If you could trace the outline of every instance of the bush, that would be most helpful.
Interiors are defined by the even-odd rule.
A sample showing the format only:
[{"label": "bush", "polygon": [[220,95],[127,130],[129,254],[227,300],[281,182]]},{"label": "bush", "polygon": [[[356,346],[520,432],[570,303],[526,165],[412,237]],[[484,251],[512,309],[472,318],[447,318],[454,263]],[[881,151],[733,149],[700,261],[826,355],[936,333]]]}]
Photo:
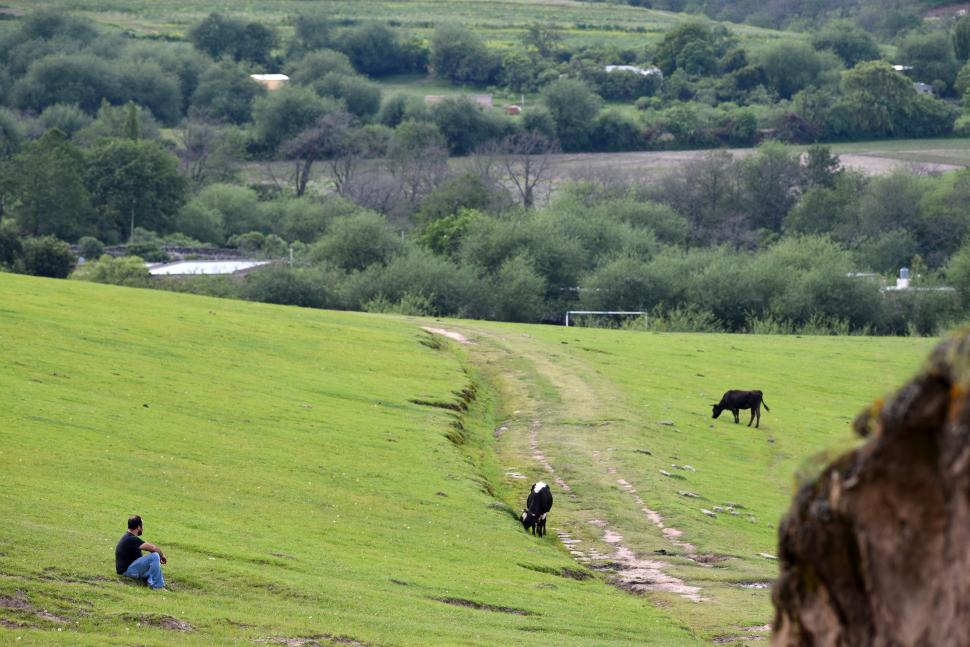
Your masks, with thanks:
[{"label": "bush", "polygon": [[142,258],[135,256],[120,257],[116,258],[104,254],[97,260],[86,263],[78,268],[73,274],[72,278],[100,283],[132,287],[149,287],[151,280],[151,276]]},{"label": "bush", "polygon": [[516,256],[505,261],[494,278],[490,292],[494,311],[493,316],[499,320],[523,322],[536,322],[548,315],[544,298],[546,287],[545,279],[535,271],[534,261],[526,256]]},{"label": "bush", "polygon": [[295,269],[283,266],[273,266],[258,270],[246,276],[241,289],[241,297],[248,300],[285,305],[319,308],[333,307],[337,304],[333,277],[318,269]]},{"label": "bush", "polygon": [[56,128],[69,136],[91,124],[94,119],[74,104],[59,103],[47,107],[40,115],[38,120],[47,130]]},{"label": "bush", "polygon": [[65,278],[69,276],[75,265],[76,259],[68,244],[51,236],[31,237],[23,240],[23,266],[25,273],[36,276],[55,278]]},{"label": "bush", "polygon": [[91,260],[100,258],[104,252],[104,245],[96,238],[89,236],[83,236],[78,242],[80,256],[86,259]]},{"label": "bush", "polygon": [[385,265],[402,250],[403,244],[399,236],[391,230],[385,217],[373,212],[360,212],[333,222],[329,232],[313,245],[310,256],[314,263],[326,263],[347,271],[362,270],[373,264]]}]

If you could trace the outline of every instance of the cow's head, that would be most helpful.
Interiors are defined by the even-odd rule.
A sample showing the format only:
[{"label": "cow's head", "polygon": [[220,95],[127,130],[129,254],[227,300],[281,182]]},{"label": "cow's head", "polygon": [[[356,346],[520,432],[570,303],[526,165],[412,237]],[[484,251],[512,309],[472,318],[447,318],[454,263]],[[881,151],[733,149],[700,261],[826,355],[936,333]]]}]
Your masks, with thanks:
[{"label": "cow's head", "polygon": [[524,529],[528,530],[535,525],[538,519],[538,515],[532,513],[525,509],[521,513],[521,521],[523,525]]},{"label": "cow's head", "polygon": [[712,418],[717,419],[723,410],[723,408],[718,404],[713,404],[712,407],[713,410],[712,415],[713,413]]}]

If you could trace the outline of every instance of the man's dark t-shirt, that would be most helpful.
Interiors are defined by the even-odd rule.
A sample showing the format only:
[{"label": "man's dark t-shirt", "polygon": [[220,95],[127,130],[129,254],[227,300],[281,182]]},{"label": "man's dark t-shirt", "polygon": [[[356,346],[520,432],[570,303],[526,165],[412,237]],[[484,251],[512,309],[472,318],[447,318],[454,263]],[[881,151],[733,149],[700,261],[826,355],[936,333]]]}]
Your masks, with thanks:
[{"label": "man's dark t-shirt", "polygon": [[116,564],[116,570],[119,575],[124,573],[127,570],[131,563],[141,557],[140,546],[145,543],[141,538],[130,533],[125,533],[118,543],[115,550]]}]

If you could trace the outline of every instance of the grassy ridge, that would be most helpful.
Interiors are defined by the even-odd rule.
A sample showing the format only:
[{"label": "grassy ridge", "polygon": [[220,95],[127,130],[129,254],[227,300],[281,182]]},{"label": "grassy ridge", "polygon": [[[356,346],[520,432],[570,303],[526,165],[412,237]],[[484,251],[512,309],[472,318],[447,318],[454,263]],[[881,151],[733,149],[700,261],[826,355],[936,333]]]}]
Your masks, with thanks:
[{"label": "grassy ridge", "polygon": [[[453,354],[421,345],[418,324],[402,319],[295,309],[0,274],[0,472],[5,476],[0,501],[0,642],[27,644],[230,644],[283,637],[342,636],[373,644],[692,644],[692,636],[648,599],[626,595],[596,578],[580,581],[554,575],[564,567],[577,568],[554,538],[536,542],[484,490],[481,474],[498,471],[488,458],[494,397],[485,387],[465,418],[467,442],[460,449],[447,439],[456,412],[409,401],[454,402],[455,392],[474,380]],[[146,539],[165,547],[171,559],[165,573],[176,591],[156,594],[119,581],[113,574],[112,552],[128,513],[146,517]],[[195,630],[183,634],[154,624],[188,622]],[[491,608],[468,608],[439,600],[461,600]]]}]

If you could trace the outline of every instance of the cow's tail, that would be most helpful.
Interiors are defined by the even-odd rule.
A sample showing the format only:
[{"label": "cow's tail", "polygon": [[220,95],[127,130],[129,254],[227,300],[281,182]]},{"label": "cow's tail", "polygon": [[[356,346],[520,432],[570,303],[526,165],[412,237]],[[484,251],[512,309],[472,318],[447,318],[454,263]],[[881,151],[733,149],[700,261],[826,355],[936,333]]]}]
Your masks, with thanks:
[{"label": "cow's tail", "polygon": [[762,399],[762,406],[763,404],[766,411],[770,411],[770,409],[764,399]]}]

